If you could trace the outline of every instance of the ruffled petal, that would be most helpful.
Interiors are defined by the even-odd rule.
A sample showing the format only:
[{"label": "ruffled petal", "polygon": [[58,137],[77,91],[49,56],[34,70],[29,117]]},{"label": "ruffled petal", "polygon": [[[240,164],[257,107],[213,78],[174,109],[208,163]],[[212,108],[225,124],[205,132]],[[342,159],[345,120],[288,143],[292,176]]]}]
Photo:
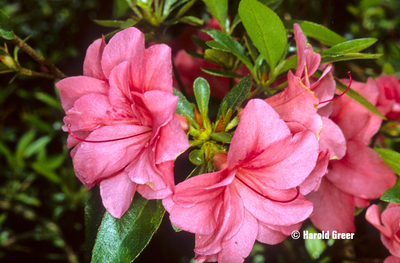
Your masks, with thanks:
[{"label": "ruffled petal", "polygon": [[83,75],[101,80],[106,80],[101,67],[101,60],[103,51],[106,44],[104,40],[105,39],[98,39],[95,41],[88,47],[84,61],[83,68]]},{"label": "ruffled petal", "polygon": [[107,82],[97,79],[89,77],[83,76],[79,76],[75,77],[71,77],[61,80],[54,85],[59,89],[60,93],[60,99],[64,110],[67,111],[73,108],[75,101],[84,95],[93,93],[96,94],[107,95],[108,90],[109,86],[108,86]]},{"label": "ruffled petal", "polygon": [[320,136],[320,151],[327,149],[329,150],[329,159],[341,159],[346,153],[346,140],[341,129],[331,120],[322,116],[323,126]]},{"label": "ruffled petal", "polygon": [[146,143],[148,143],[151,130],[150,128],[145,126],[125,125],[119,126],[104,126],[94,131],[86,138],[87,140],[98,141],[116,139],[122,138],[138,134],[138,135],[132,138],[107,142],[95,143],[81,142],[77,145],[77,149],[73,159],[75,172],[77,176],[86,186],[89,190],[96,183],[103,179],[113,176],[119,173],[141,153]]},{"label": "ruffled petal", "polygon": [[340,160],[330,162],[331,168],[326,176],[336,187],[349,194],[366,199],[374,199],[378,198],[388,189],[394,185],[396,181],[396,177],[390,167],[387,166],[377,152],[360,142],[351,140],[347,142],[347,154]]},{"label": "ruffled petal", "polygon": [[[144,47],[144,36],[142,32],[135,28],[131,27],[119,32],[113,36],[110,40],[108,44],[104,49],[103,55],[101,60],[101,64],[104,75],[108,79],[112,69],[119,64],[124,61],[128,61],[132,64],[134,63],[143,68],[142,60],[143,61],[145,45]],[[132,78],[139,77],[136,75],[141,75],[142,69],[139,74],[135,74]]]},{"label": "ruffled petal", "polygon": [[290,131],[285,123],[273,109],[265,102],[259,99],[254,99],[250,101],[242,112],[241,120],[236,130],[232,140],[228,157],[228,167],[233,167],[247,161],[250,156],[257,153],[260,153],[270,145],[279,140],[286,137],[290,134]]},{"label": "ruffled petal", "polygon": [[101,194],[103,204],[106,209],[112,216],[116,218],[120,218],[129,208],[136,190],[136,184],[131,181],[128,176],[126,172],[123,171],[111,177],[103,180],[99,183],[100,191],[100,196]]},{"label": "ruffled petal", "polygon": [[305,197],[314,204],[314,211],[311,217],[312,222],[319,230],[332,232],[335,231],[342,233],[354,233],[355,231],[354,218],[355,204],[352,196],[341,191],[326,179],[322,178],[321,184],[317,192],[312,192]]}]

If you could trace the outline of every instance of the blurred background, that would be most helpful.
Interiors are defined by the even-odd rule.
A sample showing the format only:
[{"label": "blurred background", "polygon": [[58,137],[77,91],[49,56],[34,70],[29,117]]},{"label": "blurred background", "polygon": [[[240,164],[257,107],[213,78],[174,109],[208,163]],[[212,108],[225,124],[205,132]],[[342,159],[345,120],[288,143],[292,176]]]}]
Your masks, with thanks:
[{"label": "blurred background", "polygon": [[[14,73],[0,74],[0,262],[90,262],[90,252],[85,252],[84,206],[91,194],[75,177],[69,152],[65,144],[67,136],[61,129],[64,113],[54,84],[56,80],[19,75],[15,78]],[[92,20],[129,19],[133,14],[127,3],[135,1],[116,0],[112,1],[90,0],[0,0],[0,22],[5,23],[20,37],[68,76],[81,75],[86,48],[96,39],[113,32],[115,28],[101,26]],[[283,18],[306,20],[324,25],[347,39],[370,37],[378,38],[378,42],[368,49],[366,53],[382,53],[382,57],[376,60],[365,60],[335,63],[335,72],[342,75],[350,69],[355,79],[364,81],[370,76],[375,77],[383,72],[400,77],[400,0],[283,0],[275,11]],[[304,240],[294,240],[289,237],[285,242],[275,246],[257,244],[247,262],[318,262],[322,259],[326,262],[355,262],[353,255],[357,256],[357,262],[380,262],[389,254],[380,242],[378,231],[363,220],[365,211],[356,218],[357,228],[356,241],[338,241],[333,244],[324,241],[304,244]],[[148,246],[135,262],[193,262],[194,234],[182,232],[175,233],[166,215],[161,226]],[[200,27],[179,23],[164,30],[157,42],[171,43],[171,39],[183,39],[180,43],[172,46],[174,55],[180,48],[192,45],[182,41],[191,41],[191,36]],[[198,0],[192,7],[190,14],[206,22],[210,17],[202,2]],[[41,66],[20,50],[17,61],[26,68],[41,71]],[[192,169],[183,156],[177,160],[177,176],[184,179]],[[1,46],[13,55],[15,46],[10,42],[0,40]],[[232,13],[236,12],[239,1],[232,0],[228,3]],[[307,220],[302,227],[315,231]],[[398,141],[394,139],[395,148],[400,149]]]}]

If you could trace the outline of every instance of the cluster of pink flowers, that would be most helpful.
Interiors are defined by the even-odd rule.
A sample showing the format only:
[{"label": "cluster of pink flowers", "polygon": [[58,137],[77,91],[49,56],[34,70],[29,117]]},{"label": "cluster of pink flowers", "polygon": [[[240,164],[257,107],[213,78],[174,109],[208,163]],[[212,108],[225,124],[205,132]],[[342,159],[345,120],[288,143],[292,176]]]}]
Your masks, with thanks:
[{"label": "cluster of pink flowers", "polygon": [[[295,24],[294,30],[298,53],[298,64],[295,73],[288,71],[288,86],[284,91],[264,100],[252,98],[240,114],[241,119],[232,139],[228,152],[215,154],[212,162],[218,171],[199,175],[175,185],[173,171],[174,159],[189,147],[188,140],[175,114],[178,98],[172,94],[172,73],[170,49],[164,45],[154,45],[145,50],[143,34],[133,27],[117,33],[106,45],[105,40],[97,40],[87,50],[83,76],[67,78],[57,83],[63,107],[66,113],[64,130],[70,133],[67,143],[71,150],[76,175],[89,189],[98,183],[105,208],[115,217],[120,218],[128,208],[136,191],[148,199],[163,199],[163,205],[169,213],[171,222],[181,229],[195,234],[195,257],[196,261],[241,262],[249,255],[256,240],[268,244],[280,243],[295,230],[299,230],[303,221],[309,218],[318,229],[350,233],[355,231],[354,218],[355,207],[368,207],[370,199],[378,198],[397,181],[394,173],[368,144],[381,125],[381,119],[347,96],[334,99],[336,88],[331,65],[326,65],[320,78],[316,79],[312,76],[321,66],[321,57],[308,45],[299,25]],[[377,80],[369,79],[367,83],[352,82],[351,86],[390,117],[400,118],[400,93],[398,80],[383,76]],[[377,207],[368,208],[367,219],[381,231],[384,243],[395,256],[391,249],[399,252],[399,226],[390,223],[400,219],[399,206],[390,206],[382,215],[383,228],[379,222]],[[349,85],[348,80],[341,80]]]}]

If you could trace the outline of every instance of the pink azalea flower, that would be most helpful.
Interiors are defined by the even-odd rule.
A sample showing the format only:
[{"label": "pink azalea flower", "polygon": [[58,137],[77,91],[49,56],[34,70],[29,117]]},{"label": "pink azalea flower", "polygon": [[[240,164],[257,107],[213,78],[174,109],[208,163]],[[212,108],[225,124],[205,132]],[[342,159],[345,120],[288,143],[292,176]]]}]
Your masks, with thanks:
[{"label": "pink azalea flower", "polygon": [[325,103],[321,104],[321,102],[332,98],[336,89],[335,82],[331,73],[331,66],[327,66],[320,79],[313,79],[312,74],[319,68],[321,59],[319,53],[314,53],[312,47],[306,43],[307,41],[299,25],[294,23],[294,28],[295,38],[298,50],[298,63],[295,75],[289,70],[287,77],[288,83],[288,87],[282,92],[265,100],[279,115],[283,119],[294,134],[307,129],[312,131],[319,139],[320,153],[318,164],[307,180],[300,187],[302,194],[307,194],[318,187],[322,177],[325,174],[329,159],[336,158],[341,159],[344,155],[346,150],[344,137],[339,127],[326,117],[320,114],[324,114],[328,115],[331,108]]},{"label": "pink azalea flower", "polygon": [[[330,117],[332,121],[338,125],[342,131],[346,140],[347,148],[345,156],[339,160],[330,160],[327,174],[323,177],[321,185],[318,191],[310,193],[307,198],[312,201],[315,207],[311,220],[315,226],[321,230],[330,231],[335,230],[339,232],[355,232],[354,217],[354,211],[355,207],[365,207],[369,205],[369,199],[377,199],[389,188],[395,184],[396,177],[391,169],[385,164],[380,156],[372,149],[368,145],[372,137],[379,129],[382,119],[370,112],[357,102],[347,96],[343,96],[333,102],[333,111]],[[374,81],[370,78],[367,83],[353,82],[351,87],[365,97],[375,106],[378,96],[378,90]],[[347,84],[348,80],[341,80]]]},{"label": "pink azalea flower", "polygon": [[400,204],[390,203],[389,204],[384,212],[380,213],[380,209],[378,205],[372,205],[367,209],[365,217],[367,221],[377,228],[381,233],[381,240],[383,244],[389,251],[393,255],[385,259],[384,263],[391,262],[400,262]]},{"label": "pink azalea flower", "polygon": [[120,218],[129,207],[136,190],[147,199],[166,197],[172,193],[174,185],[173,170],[173,161],[179,153],[188,148],[188,141],[174,113],[178,98],[172,94],[172,71],[170,49],[165,45],[155,45],[145,50],[144,35],[135,28],[129,28],[116,34],[107,44],[102,40],[97,40],[88,48],[84,63],[84,75],[63,79],[56,84],[60,91],[61,103],[66,113],[64,130],[71,132],[66,145],[70,148],[74,147],[71,153],[76,175],[89,190],[96,184],[99,185],[104,206],[115,217]]},{"label": "pink azalea flower", "polygon": [[304,198],[297,187],[306,179],[314,168],[318,157],[318,142],[314,134],[308,130],[297,133],[293,136],[285,123],[273,109],[265,102],[259,99],[255,99],[250,101],[242,112],[241,120],[234,134],[228,154],[217,154],[214,160],[215,167],[223,169],[217,172],[199,175],[189,179],[177,185],[175,192],[172,196],[163,200],[163,204],[170,214],[171,222],[179,228],[196,234],[195,257],[196,261],[241,262],[249,255],[255,240],[269,244],[276,244],[283,241],[293,230],[298,230],[301,226],[301,222],[307,218],[312,212],[312,204]]},{"label": "pink azalea flower", "polygon": [[400,79],[398,79],[393,75],[386,75],[382,74],[375,80],[378,86],[379,90],[379,94],[377,106],[380,110],[388,119],[400,121]]}]

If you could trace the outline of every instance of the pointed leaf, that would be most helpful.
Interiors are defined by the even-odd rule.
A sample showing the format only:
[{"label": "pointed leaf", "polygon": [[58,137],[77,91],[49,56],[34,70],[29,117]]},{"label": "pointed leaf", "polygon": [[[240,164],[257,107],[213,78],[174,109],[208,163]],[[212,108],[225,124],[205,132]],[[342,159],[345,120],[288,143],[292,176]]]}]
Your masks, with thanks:
[{"label": "pointed leaf", "polygon": [[342,53],[355,53],[365,49],[374,44],[377,40],[378,39],[372,38],[365,38],[361,39],[357,39],[344,42],[338,44],[322,52],[321,55],[327,54]]},{"label": "pointed leaf", "polygon": [[86,250],[85,257],[85,262],[89,262],[91,257],[92,252],[96,239],[97,233],[106,210],[103,205],[102,202],[99,189],[98,187],[94,187],[91,191],[91,196],[88,200],[85,207],[85,252]]},{"label": "pointed leaf", "polygon": [[275,12],[256,0],[242,0],[239,5],[239,14],[243,24],[254,44],[269,64],[271,68],[275,68],[275,66],[280,59],[285,50],[287,42],[287,34],[282,22]]},{"label": "pointed leaf", "polygon": [[251,76],[248,75],[242,79],[230,90],[221,103],[218,111],[217,118],[218,116],[218,119],[222,112],[222,105],[226,102],[228,107],[226,108],[232,110],[232,115],[242,103],[244,101],[250,90],[252,85],[252,80]]},{"label": "pointed leaf", "polygon": [[391,167],[396,174],[400,175],[400,153],[397,152],[392,150],[379,148],[375,148],[375,151],[381,156],[383,160],[387,165]]},{"label": "pointed leaf", "polygon": [[203,119],[208,118],[208,107],[210,95],[210,87],[207,81],[199,76],[194,82],[194,93],[199,111]]},{"label": "pointed leaf", "polygon": [[121,26],[121,24],[125,23],[127,21],[121,20],[94,20],[92,21],[101,26],[108,27],[115,27],[117,28]]},{"label": "pointed leaf", "polygon": [[0,37],[1,37],[7,40],[12,40],[14,37],[14,33],[9,26],[3,23],[0,23]]},{"label": "pointed leaf", "polygon": [[[371,112],[386,120],[386,117],[382,115],[378,109],[373,105],[364,97],[359,93],[353,89],[351,88],[349,88],[345,95],[347,95],[348,96],[362,105]],[[346,85],[337,79],[335,78],[337,86],[337,89],[343,92],[347,89],[347,85]]]},{"label": "pointed leaf", "polygon": [[311,22],[307,21],[295,20],[289,20],[284,22],[285,27],[290,31],[293,31],[293,24],[295,23],[299,24],[304,34],[317,40],[326,45],[331,46],[344,42],[346,42],[346,39],[336,33],[321,25]]},{"label": "pointed leaf", "polygon": [[330,63],[340,61],[344,61],[358,59],[376,59],[382,56],[382,54],[374,54],[354,53],[339,53],[331,54],[325,53],[321,55],[321,64],[328,63]]},{"label": "pointed leaf", "polygon": [[128,211],[123,215],[121,219],[117,219],[113,217],[107,212],[105,214],[98,231],[96,242],[94,246],[92,258],[92,263],[104,263],[111,262],[115,263],[120,262],[120,263],[131,262],[139,255],[148,244],[154,233],[158,229],[164,215],[165,211],[160,200],[148,200],[136,194]]},{"label": "pointed leaf", "polygon": [[230,53],[224,51],[213,49],[206,49],[204,53],[204,59],[215,64],[219,65],[225,69],[229,69],[233,67],[234,65],[235,57]]},{"label": "pointed leaf", "polygon": [[216,18],[223,31],[227,30],[226,29],[227,16],[228,8],[228,0],[203,0],[210,12],[213,17]]},{"label": "pointed leaf", "polygon": [[400,186],[393,186],[395,187],[390,188],[382,195],[380,199],[387,202],[391,202],[395,203],[400,204]]},{"label": "pointed leaf", "polygon": [[211,68],[201,68],[201,70],[209,74],[216,76],[232,78],[236,78],[240,79],[244,77],[243,76],[234,72],[227,70]]},{"label": "pointed leaf", "polygon": [[174,95],[179,97],[176,109],[176,113],[180,115],[184,116],[190,119],[191,122],[194,123],[194,105],[188,101],[184,95],[181,92],[174,88],[173,91],[173,93]]},{"label": "pointed leaf", "polygon": [[207,45],[215,49],[232,53],[240,59],[247,67],[251,69],[252,67],[251,62],[247,56],[243,48],[240,44],[240,43],[235,40],[231,37],[227,35],[220,31],[212,29],[205,29],[201,31],[203,31],[210,35],[210,36],[214,38],[215,41],[210,41],[206,42]]}]

